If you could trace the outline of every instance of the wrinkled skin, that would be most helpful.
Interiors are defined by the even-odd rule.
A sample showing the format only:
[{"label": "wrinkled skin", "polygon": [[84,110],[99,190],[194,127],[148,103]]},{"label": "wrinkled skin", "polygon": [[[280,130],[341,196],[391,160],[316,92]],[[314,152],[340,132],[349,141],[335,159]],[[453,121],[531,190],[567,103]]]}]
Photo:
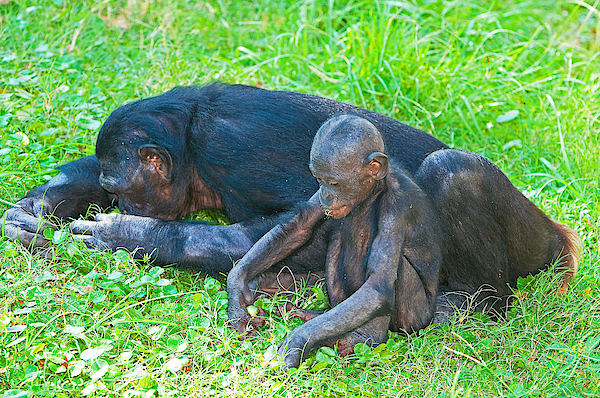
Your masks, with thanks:
[{"label": "wrinkled skin", "polygon": [[[152,254],[157,265],[170,265],[216,276],[229,272],[235,262],[243,256],[262,235],[295,216],[294,206],[306,200],[319,188],[308,167],[311,143],[317,130],[331,115],[348,112],[368,120],[380,131],[385,143],[385,152],[421,188],[432,203],[442,230],[442,263],[436,320],[444,321],[458,308],[504,311],[518,277],[538,272],[560,258],[556,270],[562,273],[561,291],[565,291],[577,268],[580,244],[577,234],[568,227],[550,220],[517,190],[491,161],[472,153],[450,149],[430,135],[382,115],[339,102],[299,93],[272,91],[237,85],[212,84],[204,87],[180,87],[158,96],[129,103],[112,112],[101,128],[96,146],[96,154],[65,164],[51,181],[32,190],[1,216],[2,234],[20,241],[33,250],[45,248],[49,244],[42,235],[44,228],[56,228],[45,218],[48,213],[67,221],[86,215],[90,205],[104,209],[116,204],[125,215],[102,216],[86,224],[75,223],[72,229],[94,247],[115,249],[125,248],[137,254]],[[327,206],[334,217],[315,223],[305,242],[275,265],[275,272],[287,266],[297,275],[324,271],[333,231],[344,231],[345,240],[360,236],[358,244],[367,240],[356,231],[369,235],[370,220],[358,222],[358,228],[339,228],[340,208]],[[221,208],[233,224],[225,226],[178,220],[195,209]],[[483,284],[490,287],[476,300],[469,299]],[[347,283],[360,283],[362,278],[342,279]]]},{"label": "wrinkled skin", "polygon": [[47,221],[45,217],[53,211],[52,206],[44,200],[39,200],[35,198],[24,198],[16,203],[15,205],[7,210],[2,217],[2,235],[11,236],[17,236],[25,246],[35,250],[46,247],[49,243],[43,234],[44,230],[49,228],[55,230],[59,229],[55,225]]},{"label": "wrinkled skin", "polygon": [[[4,235],[20,240],[26,246],[45,247],[50,243],[41,236],[41,229],[56,227],[47,223],[37,228],[48,213],[67,220],[85,215],[90,205],[106,208],[117,205],[123,215],[98,216],[97,221],[77,222],[72,225],[72,231],[93,248],[114,250],[122,247],[137,253],[152,253],[157,265],[175,264],[179,267],[216,276],[226,273],[260,237],[274,226],[297,204],[308,199],[317,186],[307,166],[310,144],[319,126],[333,113],[343,111],[359,114],[370,120],[390,137],[391,152],[404,153],[407,166],[415,172],[427,153],[447,147],[434,137],[379,114],[328,99],[298,93],[263,90],[241,85],[225,85],[216,83],[202,87],[179,87],[162,95],[129,103],[112,112],[101,128],[96,145],[96,154],[64,165],[59,174],[48,183],[36,188],[3,215]],[[324,271],[325,244],[318,235],[283,264],[298,274]],[[200,209],[221,209],[231,221],[232,226],[218,226],[192,222],[180,222],[181,218]]]},{"label": "wrinkled skin", "polygon": [[3,235],[17,239],[25,246],[36,252],[46,253],[42,250],[50,244],[43,235],[43,231],[48,228],[55,230],[59,228],[46,218],[50,214],[58,218],[65,218],[86,214],[91,203],[103,209],[110,206],[111,200],[107,192],[100,187],[98,180],[100,169],[96,157],[84,157],[60,167],[60,172],[47,183],[30,191],[28,195],[6,211],[0,219]]}]

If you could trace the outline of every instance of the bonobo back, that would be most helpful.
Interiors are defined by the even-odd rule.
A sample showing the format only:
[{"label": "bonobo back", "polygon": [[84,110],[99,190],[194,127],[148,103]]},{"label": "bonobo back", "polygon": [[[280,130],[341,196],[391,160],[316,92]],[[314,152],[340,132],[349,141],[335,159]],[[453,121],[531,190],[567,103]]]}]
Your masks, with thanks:
[{"label": "bonobo back", "polygon": [[195,164],[200,181],[219,198],[231,222],[237,222],[249,217],[292,209],[297,203],[307,200],[318,187],[306,166],[314,134],[330,116],[342,112],[359,115],[372,122],[382,133],[390,154],[397,157],[410,172],[415,172],[423,160],[429,153],[447,146],[429,134],[377,113],[325,98],[293,92],[265,90],[247,86],[213,83],[203,87],[178,87],[161,95],[127,104],[112,113],[102,127],[98,138],[96,152],[100,162],[115,157],[112,153],[123,146],[133,154],[132,147],[147,144],[159,144],[168,151],[173,160],[173,176],[189,175],[189,166]]},{"label": "bonobo back", "polygon": [[454,311],[454,307],[478,311],[489,311],[496,315],[503,314],[508,308],[512,291],[517,285],[517,278],[540,272],[559,260],[558,272],[564,272],[561,289],[565,289],[577,268],[580,244],[579,236],[571,229],[550,219],[515,187],[498,167],[485,157],[466,151],[450,149],[433,153],[424,161],[415,178],[431,199],[438,214],[442,232],[442,254],[443,258],[440,302],[438,310],[441,321]]}]

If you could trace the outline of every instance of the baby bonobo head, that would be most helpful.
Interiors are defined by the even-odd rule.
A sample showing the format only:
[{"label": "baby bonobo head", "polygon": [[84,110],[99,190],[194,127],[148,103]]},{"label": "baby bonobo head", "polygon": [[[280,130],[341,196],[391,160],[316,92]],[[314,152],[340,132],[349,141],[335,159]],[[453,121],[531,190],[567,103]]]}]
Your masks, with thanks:
[{"label": "baby bonobo head", "polygon": [[353,115],[344,114],[331,117],[318,129],[311,148],[309,167],[313,175],[318,181],[320,186],[319,197],[321,204],[325,209],[327,215],[337,219],[345,217],[355,207],[365,199],[372,191],[376,181],[385,178],[388,168],[388,162],[382,138],[376,127],[365,119]]}]

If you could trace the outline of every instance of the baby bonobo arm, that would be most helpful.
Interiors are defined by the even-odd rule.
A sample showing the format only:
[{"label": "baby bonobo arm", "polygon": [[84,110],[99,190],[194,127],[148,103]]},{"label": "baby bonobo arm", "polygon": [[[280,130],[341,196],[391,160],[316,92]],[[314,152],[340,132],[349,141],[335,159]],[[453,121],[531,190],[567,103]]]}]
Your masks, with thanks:
[{"label": "baby bonobo arm", "polygon": [[246,325],[250,318],[246,307],[254,302],[253,296],[249,287],[249,282],[261,273],[266,271],[272,266],[289,256],[293,251],[300,247],[309,240],[315,228],[325,217],[318,198],[318,194],[314,194],[309,200],[291,219],[276,226],[260,239],[255,244],[229,273],[227,280],[229,326],[244,334]]},{"label": "baby bonobo arm", "polygon": [[[392,312],[394,301],[394,287],[398,271],[398,265],[402,251],[403,229],[395,225],[382,228],[380,223],[380,231],[373,242],[367,266],[367,280],[355,293],[332,309],[296,328],[280,346],[279,353],[288,367],[298,367],[312,349],[326,344],[354,330],[375,318],[388,315]],[[388,324],[380,326],[387,330]]]},{"label": "baby bonobo arm", "polygon": [[297,367],[312,348],[327,344],[339,339],[344,353],[349,353],[356,343],[370,343],[374,345],[384,342],[389,328],[395,331],[403,330],[409,333],[427,326],[433,317],[441,256],[437,239],[435,216],[424,194],[408,176],[399,175],[400,182],[389,177],[388,184],[391,191],[382,199],[378,222],[378,232],[371,246],[366,268],[366,281],[356,292],[329,311],[295,329],[280,347],[279,354],[284,360],[288,367]]}]

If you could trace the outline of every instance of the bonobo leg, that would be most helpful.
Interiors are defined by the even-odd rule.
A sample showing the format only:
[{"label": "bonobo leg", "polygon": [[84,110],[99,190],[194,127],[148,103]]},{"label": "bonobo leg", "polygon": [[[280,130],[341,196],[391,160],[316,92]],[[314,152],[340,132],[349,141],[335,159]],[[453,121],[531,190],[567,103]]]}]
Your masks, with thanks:
[{"label": "bonobo leg", "polygon": [[289,315],[290,318],[294,318],[301,319],[304,323],[324,313],[324,311],[318,310],[312,310],[304,309],[300,308],[289,302],[285,306],[285,310]]},{"label": "bonobo leg", "polygon": [[[389,304],[393,301],[392,297],[386,297],[375,278],[370,278],[350,297],[323,314],[316,317],[293,330],[284,342],[280,344],[278,354],[284,361],[288,367],[298,367],[312,349],[335,341],[340,338],[345,338],[344,343],[351,344],[352,340],[360,335],[360,330],[356,337],[344,335],[351,332],[377,318],[383,316],[379,313],[389,312]],[[378,332],[365,333],[369,336],[379,340],[380,329]],[[359,342],[364,342],[359,338]]]},{"label": "bonobo leg", "polygon": [[100,166],[96,156],[88,156],[69,163],[60,167],[61,172],[47,183],[32,190],[22,199],[6,211],[0,220],[2,235],[19,240],[23,245],[32,249],[46,246],[50,243],[44,238],[43,231],[47,228],[57,229],[57,227],[44,219],[50,214],[60,218],[75,218],[85,214],[91,204],[95,204],[102,208],[110,206],[110,199],[108,194],[99,184]]},{"label": "bonobo leg", "polygon": [[[543,270],[563,255],[567,258],[565,269],[570,270],[569,279],[576,268],[578,241],[576,234],[569,228],[554,222],[519,192],[498,167],[489,160],[477,154],[459,150],[449,149],[437,151],[427,157],[415,175],[416,181],[429,196],[437,213],[442,232],[442,294],[437,303],[442,306],[436,311],[444,318],[450,315],[453,304],[462,309],[466,304],[473,311],[491,311],[500,314],[506,311],[509,297],[516,286],[517,279]],[[449,292],[463,292],[472,297],[464,303]]]},{"label": "bonobo leg", "polygon": [[420,256],[412,258],[409,253],[410,259],[403,255],[398,277],[395,284],[395,296],[394,309],[390,325],[390,330],[397,332],[402,331],[408,333],[412,333],[428,326],[434,316],[436,291],[437,271],[434,274],[426,272],[425,264],[439,264],[439,259],[431,258],[439,252],[431,252],[425,248],[421,248],[419,252]]},{"label": "bonobo leg", "polygon": [[297,292],[301,286],[313,286],[318,282],[323,280],[323,273],[321,272],[295,273],[288,265],[280,270],[268,271],[260,274],[249,283],[249,286],[252,291],[265,293],[273,296],[279,292]]},{"label": "bonobo leg", "polygon": [[[399,231],[407,236],[406,240],[382,228],[372,247],[367,269],[367,280],[350,296],[337,304],[330,310],[310,320],[292,331],[285,342],[280,345],[278,353],[288,367],[297,367],[313,348],[332,343],[339,339],[340,354],[349,354],[357,343],[379,344],[387,340],[387,329],[411,332],[426,327],[434,315],[439,266],[439,250],[435,236],[430,230],[430,223],[417,223],[406,227],[404,223],[398,223],[404,227]],[[334,286],[340,280],[331,280],[332,275],[328,273],[328,287],[333,286],[331,292],[340,292]],[[404,242],[404,247],[397,244],[398,240]],[[339,301],[333,296],[333,302]]]}]

